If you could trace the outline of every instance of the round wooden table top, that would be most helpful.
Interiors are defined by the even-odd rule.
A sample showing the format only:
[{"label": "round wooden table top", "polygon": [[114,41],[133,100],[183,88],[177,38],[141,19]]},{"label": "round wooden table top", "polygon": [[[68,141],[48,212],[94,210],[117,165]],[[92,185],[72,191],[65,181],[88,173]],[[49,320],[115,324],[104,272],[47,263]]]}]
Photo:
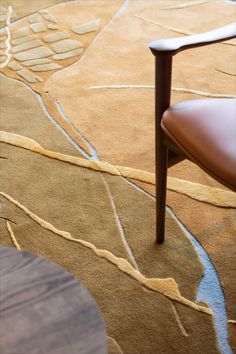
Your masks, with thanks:
[{"label": "round wooden table top", "polygon": [[26,252],[7,247],[0,247],[0,354],[107,354],[107,343],[105,326],[101,314],[95,301],[85,288],[71,275],[55,264],[45,259]]}]

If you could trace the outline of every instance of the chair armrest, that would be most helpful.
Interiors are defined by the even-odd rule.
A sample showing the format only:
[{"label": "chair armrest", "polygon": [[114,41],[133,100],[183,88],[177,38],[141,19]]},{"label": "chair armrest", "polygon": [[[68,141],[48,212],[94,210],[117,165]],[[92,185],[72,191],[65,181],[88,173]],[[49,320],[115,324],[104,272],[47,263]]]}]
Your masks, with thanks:
[{"label": "chair armrest", "polygon": [[173,56],[179,52],[188,49],[207,45],[212,44],[230,39],[236,37],[236,21],[223,27],[206,32],[187,36],[172,38],[163,39],[151,41],[149,44],[149,47],[155,56],[160,55],[168,55]]}]

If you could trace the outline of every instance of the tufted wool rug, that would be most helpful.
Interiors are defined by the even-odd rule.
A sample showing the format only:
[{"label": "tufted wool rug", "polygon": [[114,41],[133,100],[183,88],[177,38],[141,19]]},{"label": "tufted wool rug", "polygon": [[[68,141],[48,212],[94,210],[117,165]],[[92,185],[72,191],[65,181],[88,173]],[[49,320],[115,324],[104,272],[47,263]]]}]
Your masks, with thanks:
[{"label": "tufted wool rug", "polygon": [[[59,0],[1,0],[0,94],[1,98],[0,127],[0,162],[1,166],[0,211],[0,244],[24,249],[51,259],[76,276],[88,289],[95,298],[105,318],[110,354],[231,353],[236,350],[236,211],[236,198],[234,193],[228,190],[191,163],[184,161],[169,170],[166,224],[166,242],[162,245],[155,244],[154,143],[154,60],[147,43],[156,38],[180,36],[212,29],[235,21],[236,6],[232,1],[214,0],[81,0],[63,2]],[[235,94],[235,68],[236,42],[230,41],[181,53],[174,58],[172,102],[205,97],[230,97]]]}]

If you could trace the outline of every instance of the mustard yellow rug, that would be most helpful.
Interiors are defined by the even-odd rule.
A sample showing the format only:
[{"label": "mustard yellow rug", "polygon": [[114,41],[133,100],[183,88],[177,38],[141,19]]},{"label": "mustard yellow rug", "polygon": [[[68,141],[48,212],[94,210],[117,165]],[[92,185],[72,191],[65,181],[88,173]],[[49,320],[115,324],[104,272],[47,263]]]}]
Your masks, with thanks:
[{"label": "mustard yellow rug", "polygon": [[[39,254],[56,262],[76,276],[88,289],[97,301],[106,322],[109,353],[139,354],[172,353],[233,353],[236,348],[236,222],[236,195],[213,180],[192,163],[185,161],[169,169],[166,230],[166,242],[162,245],[155,244],[154,147],[154,60],[147,43],[154,38],[179,36],[211,29],[235,21],[236,4],[230,1],[216,0],[85,0],[72,1],[47,0],[1,0],[0,94],[1,98],[0,127],[0,178],[0,243]],[[204,97],[230,97],[235,94],[235,40],[211,46],[207,51],[203,48],[177,55],[174,62],[173,102]]]}]

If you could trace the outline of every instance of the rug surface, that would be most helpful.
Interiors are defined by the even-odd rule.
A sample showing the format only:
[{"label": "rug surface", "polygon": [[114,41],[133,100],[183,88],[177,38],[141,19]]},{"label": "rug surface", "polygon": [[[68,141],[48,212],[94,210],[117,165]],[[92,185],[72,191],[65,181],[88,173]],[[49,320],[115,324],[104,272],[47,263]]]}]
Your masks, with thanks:
[{"label": "rug surface", "polygon": [[[236,196],[190,162],[184,161],[169,170],[166,222],[166,242],[162,245],[155,244],[154,138],[154,60],[147,43],[156,38],[181,36],[222,26],[235,20],[236,6],[233,2],[220,0],[93,0],[64,1],[56,0],[2,0],[0,11],[1,20],[0,81],[1,110],[0,115],[0,244],[24,249],[52,260],[68,270],[84,284],[97,301],[106,322],[109,353],[139,354],[170,353],[233,353],[236,349]],[[180,53],[174,60],[172,102],[205,97],[230,97],[235,94],[236,80],[236,40]]]}]

